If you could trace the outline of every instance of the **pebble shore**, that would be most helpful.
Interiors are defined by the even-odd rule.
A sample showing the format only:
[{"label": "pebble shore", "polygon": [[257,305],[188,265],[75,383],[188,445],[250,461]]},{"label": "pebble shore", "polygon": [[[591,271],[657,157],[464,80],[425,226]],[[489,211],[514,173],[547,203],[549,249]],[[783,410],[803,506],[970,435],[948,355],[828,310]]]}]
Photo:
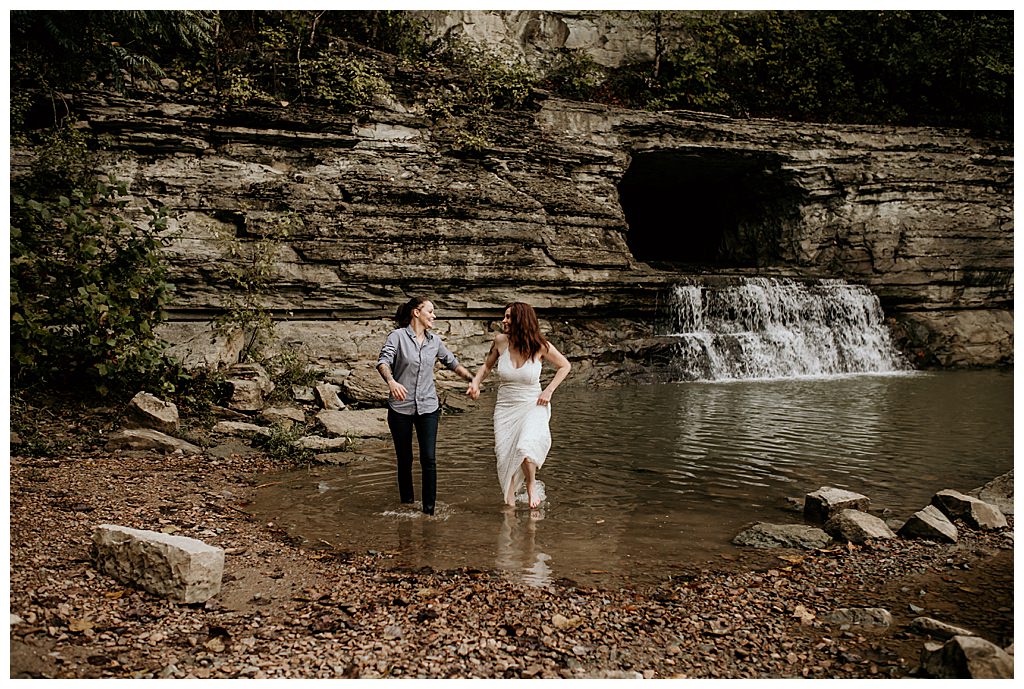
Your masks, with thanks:
[{"label": "pebble shore", "polygon": [[[873,678],[918,676],[923,637],[909,623],[922,614],[966,628],[1004,648],[1013,641],[1013,530],[983,532],[964,529],[956,545],[900,540],[811,551],[753,551],[735,560],[706,565],[655,585],[598,589],[562,578],[544,589],[510,581],[499,572],[464,568],[442,571],[403,568],[390,553],[351,553],[306,545],[247,514],[246,507],[264,472],[283,468],[260,456],[217,459],[138,452],[109,453],[96,448],[55,458],[12,456],[10,475],[11,678],[641,678]],[[204,604],[181,605],[126,586],[95,570],[88,551],[94,527],[108,523],[189,536],[226,550],[222,593]],[[849,607],[883,607],[894,620],[889,627],[843,626],[823,620],[831,611]]]}]

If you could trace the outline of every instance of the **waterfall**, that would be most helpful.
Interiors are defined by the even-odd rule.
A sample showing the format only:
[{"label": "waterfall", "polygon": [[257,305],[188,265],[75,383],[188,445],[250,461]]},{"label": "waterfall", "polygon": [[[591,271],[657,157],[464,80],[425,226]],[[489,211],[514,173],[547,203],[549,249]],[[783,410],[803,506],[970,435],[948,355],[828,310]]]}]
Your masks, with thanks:
[{"label": "waterfall", "polygon": [[683,380],[719,380],[829,376],[860,373],[883,373],[908,370],[909,365],[893,345],[878,298],[865,287],[833,279],[807,282],[770,278],[742,278],[727,284],[683,284],[675,286],[671,299],[672,319],[670,333],[678,339],[673,365]]}]

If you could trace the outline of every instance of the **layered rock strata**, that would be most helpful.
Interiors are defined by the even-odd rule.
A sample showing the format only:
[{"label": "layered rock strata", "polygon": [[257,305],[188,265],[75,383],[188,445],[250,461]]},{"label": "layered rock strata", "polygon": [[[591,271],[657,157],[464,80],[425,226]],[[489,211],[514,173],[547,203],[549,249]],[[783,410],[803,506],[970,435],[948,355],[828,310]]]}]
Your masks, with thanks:
[{"label": "layered rock strata", "polygon": [[[128,182],[137,206],[161,205],[171,213],[167,257],[177,291],[165,337],[186,340],[225,309],[229,289],[222,273],[232,244],[244,252],[269,234],[278,234],[265,306],[280,320],[280,346],[304,353],[316,366],[356,373],[352,385],[374,385],[372,365],[395,308],[413,294],[426,294],[437,303],[441,333],[472,369],[480,362],[504,304],[520,299],[536,305],[552,338],[574,361],[577,381],[656,379],[672,356],[671,342],[659,336],[667,289],[685,276],[752,274],[842,278],[867,285],[877,294],[914,363],[950,366],[1012,363],[1012,145],[936,129],[812,125],[763,120],[739,120],[687,112],[639,113],[538,96],[532,113],[496,115],[494,145],[475,156],[461,154],[437,136],[415,103],[391,103],[358,115],[294,106],[225,109],[170,94],[131,97],[89,92],[75,100],[85,126],[103,139],[105,168]],[[15,175],[26,161],[14,151],[11,170]]]}]

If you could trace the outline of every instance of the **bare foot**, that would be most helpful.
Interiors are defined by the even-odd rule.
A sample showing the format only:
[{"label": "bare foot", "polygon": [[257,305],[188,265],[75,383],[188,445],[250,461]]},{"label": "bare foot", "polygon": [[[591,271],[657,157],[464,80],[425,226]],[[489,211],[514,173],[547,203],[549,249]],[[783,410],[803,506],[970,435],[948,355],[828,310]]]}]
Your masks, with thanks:
[{"label": "bare foot", "polygon": [[529,501],[529,505],[531,509],[537,508],[540,504],[540,499],[536,496],[535,489],[535,481],[529,480],[527,483],[527,492]]}]

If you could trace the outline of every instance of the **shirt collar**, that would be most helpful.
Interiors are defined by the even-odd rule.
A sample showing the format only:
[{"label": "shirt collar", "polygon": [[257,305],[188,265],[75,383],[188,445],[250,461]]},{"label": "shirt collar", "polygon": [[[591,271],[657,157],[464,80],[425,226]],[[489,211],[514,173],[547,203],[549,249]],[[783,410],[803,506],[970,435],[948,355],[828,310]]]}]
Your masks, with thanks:
[{"label": "shirt collar", "polygon": [[[405,331],[410,338],[414,341],[416,341],[416,334],[410,325],[405,327]],[[425,341],[429,341],[433,336],[430,330],[425,330]]]}]

